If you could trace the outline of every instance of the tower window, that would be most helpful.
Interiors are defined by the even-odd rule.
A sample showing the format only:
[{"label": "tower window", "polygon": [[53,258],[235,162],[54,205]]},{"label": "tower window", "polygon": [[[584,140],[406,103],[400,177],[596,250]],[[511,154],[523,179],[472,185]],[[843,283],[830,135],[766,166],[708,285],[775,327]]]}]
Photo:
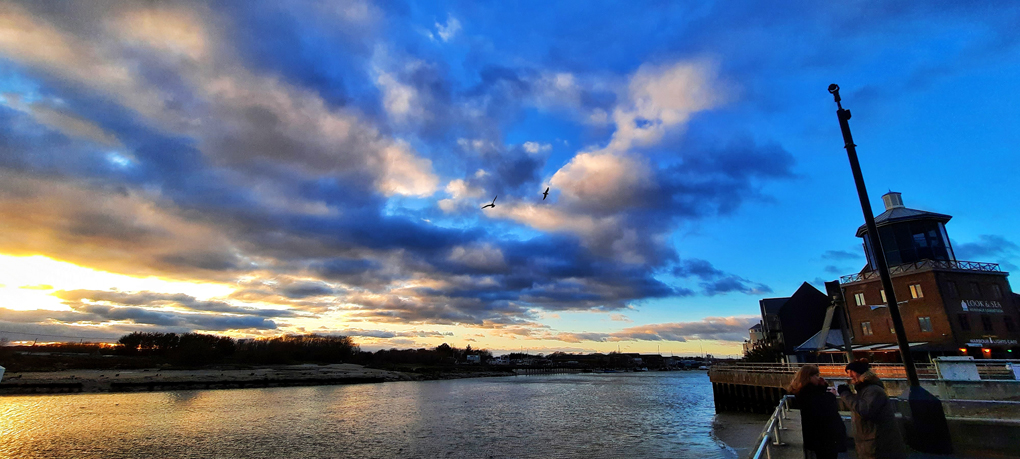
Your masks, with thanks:
[{"label": "tower window", "polygon": [[883,303],[887,303],[886,294],[884,289],[880,291],[881,298]]},{"label": "tower window", "polygon": [[918,317],[919,325],[922,332],[932,332],[932,327],[930,317]]},{"label": "tower window", "polygon": [[1008,316],[1005,316],[1004,319],[1005,327],[1007,331],[1011,332],[1015,332],[1016,330],[1016,325],[1012,317]]},{"label": "tower window", "polygon": [[1001,299],[1002,297],[1002,292],[1001,287],[997,284],[992,284],[991,287],[992,295],[994,299]]},{"label": "tower window", "polygon": [[923,294],[922,289],[920,284],[913,284],[908,288],[910,288],[911,296],[914,299],[923,298]]},{"label": "tower window", "polygon": [[859,292],[854,294],[855,301],[857,306],[863,306],[866,304],[863,292]]},{"label": "tower window", "polygon": [[982,295],[980,285],[976,282],[972,282],[970,283],[971,291],[972,295],[977,298],[981,298]]},{"label": "tower window", "polygon": [[984,331],[989,331],[987,332],[993,331],[993,326],[992,321],[990,316],[986,315],[982,315],[981,318]]},{"label": "tower window", "polygon": [[951,298],[958,298],[958,292],[956,284],[954,281],[948,281],[945,283],[947,296]]},{"label": "tower window", "polygon": [[867,321],[861,323],[862,331],[863,335],[868,336],[869,336],[873,335],[873,331],[871,327],[871,323]]},{"label": "tower window", "polygon": [[960,325],[961,330],[966,331],[970,331],[971,327],[969,322],[969,318],[967,314],[958,314],[958,321]]},{"label": "tower window", "polygon": [[889,328],[890,334],[896,335],[895,334],[895,329],[891,320],[892,319],[887,319],[887,324]]}]

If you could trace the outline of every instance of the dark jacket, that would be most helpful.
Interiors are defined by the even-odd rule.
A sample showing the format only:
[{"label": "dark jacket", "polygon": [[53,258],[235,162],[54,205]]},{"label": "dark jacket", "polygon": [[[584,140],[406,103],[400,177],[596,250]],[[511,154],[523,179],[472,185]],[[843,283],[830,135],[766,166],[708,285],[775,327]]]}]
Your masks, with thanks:
[{"label": "dark jacket", "polygon": [[905,448],[895,416],[896,408],[885,392],[883,383],[873,372],[869,371],[862,375],[863,380],[855,385],[856,395],[847,390],[841,391],[840,397],[851,410],[857,459],[900,459],[906,457]]},{"label": "dark jacket", "polygon": [[818,452],[839,452],[846,451],[847,440],[844,423],[838,412],[838,404],[835,395],[827,392],[825,386],[809,384],[803,387],[796,395],[795,406],[800,409],[804,449]]}]

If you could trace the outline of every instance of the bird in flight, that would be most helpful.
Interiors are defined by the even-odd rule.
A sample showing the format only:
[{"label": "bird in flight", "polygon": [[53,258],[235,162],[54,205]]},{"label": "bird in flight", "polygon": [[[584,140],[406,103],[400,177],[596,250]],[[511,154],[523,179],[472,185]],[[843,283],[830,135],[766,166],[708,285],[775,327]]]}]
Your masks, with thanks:
[{"label": "bird in flight", "polygon": [[498,196],[498,195],[493,199],[492,203],[482,206],[482,209],[491,207],[492,208],[496,207],[495,206],[495,201]]},{"label": "bird in flight", "polygon": [[543,193],[543,199],[544,201],[549,193],[550,188],[548,186],[547,188]]}]

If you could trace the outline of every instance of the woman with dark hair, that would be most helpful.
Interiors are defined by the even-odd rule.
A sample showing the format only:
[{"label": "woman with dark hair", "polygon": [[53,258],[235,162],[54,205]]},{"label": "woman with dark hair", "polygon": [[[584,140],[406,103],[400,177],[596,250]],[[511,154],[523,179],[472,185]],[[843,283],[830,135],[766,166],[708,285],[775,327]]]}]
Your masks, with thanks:
[{"label": "woman with dark hair", "polygon": [[818,459],[835,459],[839,452],[846,451],[847,440],[844,424],[838,412],[838,403],[835,395],[827,390],[827,382],[820,376],[818,367],[814,365],[804,365],[798,370],[787,389],[789,393],[795,395],[795,407],[800,409],[805,456],[809,450],[814,453]]}]

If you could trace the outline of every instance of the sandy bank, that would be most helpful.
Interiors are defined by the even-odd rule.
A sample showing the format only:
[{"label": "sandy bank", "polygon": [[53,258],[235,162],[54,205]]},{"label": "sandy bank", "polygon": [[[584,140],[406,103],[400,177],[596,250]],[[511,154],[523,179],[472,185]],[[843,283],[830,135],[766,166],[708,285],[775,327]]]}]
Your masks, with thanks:
[{"label": "sandy bank", "polygon": [[0,384],[0,395],[14,394],[95,392],[125,392],[167,390],[213,389],[366,383],[431,379],[450,379],[458,377],[502,376],[506,373],[459,373],[453,374],[439,373],[427,376],[368,368],[354,364],[340,364],[322,365],[309,364],[236,369],[169,370],[161,369],[125,370],[75,370],[48,372],[7,373]]}]

